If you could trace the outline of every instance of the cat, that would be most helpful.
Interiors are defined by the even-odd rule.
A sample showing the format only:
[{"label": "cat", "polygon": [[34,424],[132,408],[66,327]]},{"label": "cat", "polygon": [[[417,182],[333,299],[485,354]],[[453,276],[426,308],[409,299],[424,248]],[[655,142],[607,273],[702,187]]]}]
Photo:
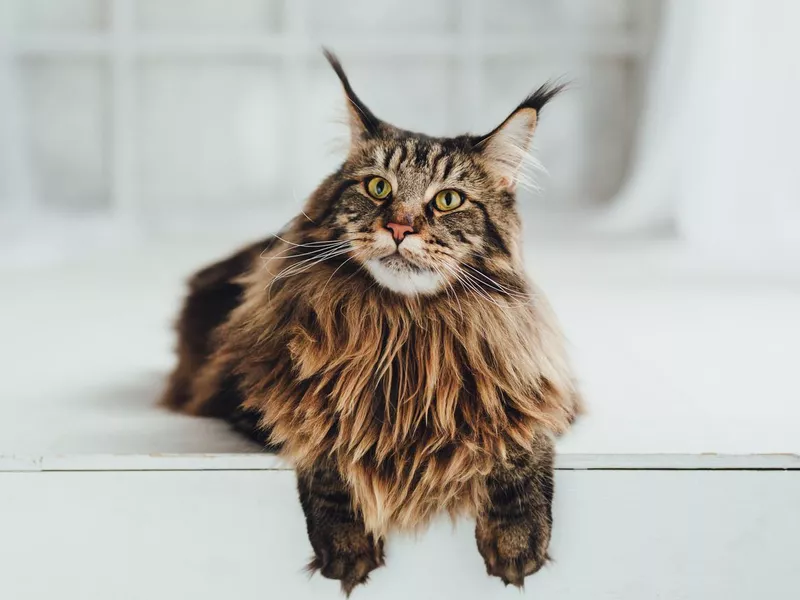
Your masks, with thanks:
[{"label": "cat", "polygon": [[516,191],[523,177],[522,168],[541,110],[564,86],[547,83],[526,98],[489,134],[436,138],[400,129],[377,118],[355,93],[338,59],[326,49],[324,54],[340,80],[348,105],[350,145],[346,160],[309,197],[302,212],[283,231],[197,273],[189,282],[189,293],[178,321],[178,360],[163,401],[177,411],[226,419],[243,433],[288,459],[296,468],[299,495],[314,556],[308,568],[340,582],[346,595],[384,563],[384,540],[390,531],[422,528],[441,511],[476,518],[476,540],[488,573],[517,586],[546,563],[552,520],[554,437],[567,429],[582,407],[556,322],[544,298],[524,275]]}]

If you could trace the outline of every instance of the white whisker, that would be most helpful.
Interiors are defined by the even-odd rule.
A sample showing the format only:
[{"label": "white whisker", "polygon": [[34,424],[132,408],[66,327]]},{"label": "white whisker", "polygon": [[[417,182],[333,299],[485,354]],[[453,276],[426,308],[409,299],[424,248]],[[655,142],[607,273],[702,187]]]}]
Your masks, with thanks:
[{"label": "white whisker", "polygon": [[329,244],[331,245],[318,247],[307,252],[303,252],[298,254],[284,254],[285,252],[289,252],[295,248],[288,248],[275,255],[266,258],[262,257],[265,262],[268,262],[274,260],[284,260],[317,254],[327,248],[331,249],[346,246],[349,242],[337,242]]},{"label": "white whisker", "polygon": [[[481,281],[466,271],[461,270],[462,275],[465,277],[465,281],[469,281],[472,286],[480,291],[482,296],[488,300],[492,301],[496,306],[501,306],[484,287],[486,284]],[[516,308],[530,304],[529,300],[524,302],[518,301],[515,303],[510,303],[505,306]],[[511,294],[504,293],[503,295],[513,298]]]},{"label": "white whisker", "polygon": [[529,300],[533,298],[532,295],[508,289],[482,271],[473,267],[466,263],[461,265],[468,268],[473,272],[478,275],[486,281],[486,283],[498,291],[509,296],[528,299]]},{"label": "white whisker", "polygon": [[323,293],[327,286],[339,270],[352,259],[356,258],[355,249],[354,250],[354,254],[341,263],[332,273],[324,285],[321,293]]},{"label": "white whisker", "polygon": [[485,290],[480,286],[478,281],[471,277],[469,273],[457,266],[457,271],[456,275],[457,279],[466,290],[471,292],[477,299],[479,297],[492,303],[500,308],[504,308],[510,305],[502,305]]},{"label": "white whisker", "polygon": [[286,267],[273,277],[268,286],[270,294],[272,287],[276,281],[300,274],[331,258],[345,254],[351,251],[348,243],[348,247],[325,248],[321,249],[311,257],[290,265]]},{"label": "white whisker", "polygon": [[297,263],[293,263],[281,271],[274,279],[279,279],[285,276],[286,277],[301,273],[306,271],[312,267],[332,257],[347,253],[351,249],[345,248],[327,249],[316,254],[310,258],[305,259]]},{"label": "white whisker", "polygon": [[283,238],[276,234],[272,234],[274,238],[278,239],[280,241],[295,247],[312,247],[329,244],[335,243],[339,243],[343,240],[313,240],[309,242],[302,243],[298,243],[287,240]]},{"label": "white whisker", "polygon": [[453,298],[457,303],[462,321],[464,320],[463,310],[459,299],[458,294],[453,285],[448,279],[441,269],[435,266],[432,267],[437,273],[441,277],[445,284],[445,290],[448,296]]}]

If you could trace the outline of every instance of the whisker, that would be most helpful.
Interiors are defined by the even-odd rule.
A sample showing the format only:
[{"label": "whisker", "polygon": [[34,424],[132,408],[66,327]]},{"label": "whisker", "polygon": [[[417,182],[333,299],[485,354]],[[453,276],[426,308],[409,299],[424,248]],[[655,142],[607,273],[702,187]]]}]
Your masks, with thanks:
[{"label": "whisker", "polygon": [[274,238],[278,239],[280,241],[295,247],[314,247],[328,244],[339,243],[345,240],[313,240],[309,242],[301,243],[297,243],[283,238],[277,234],[272,234]]},{"label": "whisker", "polygon": [[470,265],[465,263],[463,266],[467,267],[476,274],[482,277],[487,283],[498,291],[508,295],[528,299],[532,299],[533,295],[508,289],[485,273],[480,270],[475,268]]},{"label": "whisker", "polygon": [[304,272],[310,268],[332,257],[349,252],[351,248],[345,248],[327,249],[311,257],[290,265],[287,267],[276,276],[276,279],[281,278],[283,276],[289,276]]},{"label": "whisker", "polygon": [[476,298],[480,297],[487,301],[488,301],[501,308],[506,308],[506,306],[502,305],[494,298],[478,285],[476,285],[476,281],[465,271],[459,267],[455,267],[459,270],[456,276],[458,280],[466,290],[470,291]]},{"label": "whisker", "polygon": [[463,310],[457,293],[452,283],[446,276],[439,267],[433,265],[433,269],[438,273],[445,283],[445,290],[448,296],[453,298],[457,303],[462,321],[464,320]]},{"label": "whisker", "polygon": [[349,246],[346,248],[338,248],[331,249],[325,248],[310,258],[305,259],[297,263],[294,263],[286,267],[276,275],[272,279],[268,287],[271,295],[271,290],[276,281],[290,277],[307,271],[324,261],[339,255],[345,254],[351,250]]},{"label": "whisker", "polygon": [[442,264],[453,276],[457,282],[461,284],[464,289],[471,292],[475,295],[472,291],[472,286],[468,286],[468,285],[461,276],[457,267],[446,264]]},{"label": "whisker", "polygon": [[349,244],[346,242],[336,242],[329,245],[331,246],[322,246],[311,250],[307,252],[303,252],[298,254],[291,254],[287,255],[283,253],[293,250],[295,248],[288,248],[271,257],[261,258],[266,262],[274,260],[283,260],[316,254],[328,248],[332,249],[335,247],[343,247]]},{"label": "whisker", "polygon": [[485,284],[479,280],[470,273],[460,268],[460,271],[465,280],[469,282],[484,295],[487,297],[491,297],[490,290],[486,289]]},{"label": "whisker", "polygon": [[354,254],[341,263],[332,273],[326,282],[322,289],[321,293],[323,293],[327,286],[339,270],[352,259],[356,258],[356,249],[354,249]]},{"label": "whisker", "polygon": [[[296,190],[293,185],[291,191],[293,199],[296,203],[300,204],[304,201],[299,198]],[[303,208],[300,208],[300,213],[310,222],[315,225],[318,224],[310,218],[306,213]]]},{"label": "whisker", "polygon": [[[468,272],[462,270],[461,272],[468,281],[476,288],[480,289],[484,297],[499,306],[501,306],[488,292],[484,287],[484,283],[476,278]],[[528,305],[530,304],[530,298],[525,301],[518,301],[515,303],[510,303],[506,306],[515,308]],[[515,297],[510,294],[504,293],[503,295],[507,296],[512,299]]]},{"label": "whisker", "polygon": [[274,238],[279,240],[280,241],[293,246],[299,245],[295,243],[285,239],[280,236],[276,234],[272,234]]},{"label": "whisker", "polygon": [[[509,289],[490,277],[485,273],[468,264],[464,263],[458,265],[459,269],[463,271],[462,267],[466,267],[481,277],[484,281],[479,280],[470,274],[464,272],[465,276],[469,275],[471,280],[480,287],[488,286],[500,293],[512,297],[523,298],[527,300],[533,299],[534,295]],[[437,254],[448,257],[454,260],[457,260],[454,254],[443,249],[437,248],[430,248],[429,251],[432,254]],[[480,256],[477,252],[470,252],[471,255]]]}]

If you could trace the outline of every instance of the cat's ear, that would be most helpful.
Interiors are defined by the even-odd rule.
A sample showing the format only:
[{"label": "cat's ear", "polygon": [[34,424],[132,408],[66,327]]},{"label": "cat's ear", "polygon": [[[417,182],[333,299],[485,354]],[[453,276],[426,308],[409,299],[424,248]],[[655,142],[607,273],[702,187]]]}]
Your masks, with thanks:
[{"label": "cat's ear", "polygon": [[337,57],[329,49],[323,48],[324,55],[336,73],[342,85],[346,96],[348,117],[351,139],[351,148],[364,140],[377,135],[382,123],[359,98],[354,91]]},{"label": "cat's ear", "polygon": [[566,87],[566,83],[548,82],[524,99],[506,119],[492,131],[476,140],[475,147],[480,150],[499,179],[500,185],[513,192],[520,181],[524,162],[529,156],[531,143],[541,110],[549,101]]}]

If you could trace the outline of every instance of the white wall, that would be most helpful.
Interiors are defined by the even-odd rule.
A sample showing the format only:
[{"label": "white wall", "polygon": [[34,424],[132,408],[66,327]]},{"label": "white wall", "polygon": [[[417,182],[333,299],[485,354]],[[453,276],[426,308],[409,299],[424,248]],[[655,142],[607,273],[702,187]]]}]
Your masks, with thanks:
[{"label": "white wall", "polygon": [[331,149],[345,138],[337,122],[343,107],[337,81],[323,61],[318,47],[325,42],[339,53],[359,94],[382,117],[401,126],[439,135],[490,129],[531,89],[552,76],[575,79],[575,87],[546,113],[538,137],[539,157],[551,173],[541,179],[546,193],[537,201],[580,205],[601,202],[614,195],[625,172],[635,114],[640,60],[649,43],[646,27],[653,2],[565,0],[462,0],[357,0],[2,0],[7,43],[0,46],[0,72],[6,74],[0,93],[4,116],[0,116],[0,177],[6,176],[0,191],[0,215],[16,203],[40,213],[107,214],[150,227],[188,226],[213,217],[245,217],[252,211],[267,212],[277,223],[294,214],[297,204],[339,159]]}]

